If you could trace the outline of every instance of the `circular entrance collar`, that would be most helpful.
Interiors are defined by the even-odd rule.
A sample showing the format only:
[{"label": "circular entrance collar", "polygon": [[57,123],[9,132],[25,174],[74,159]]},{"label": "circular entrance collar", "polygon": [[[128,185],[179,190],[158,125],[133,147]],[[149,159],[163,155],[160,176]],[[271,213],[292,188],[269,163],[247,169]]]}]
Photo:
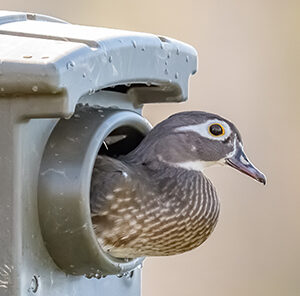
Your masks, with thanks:
[{"label": "circular entrance collar", "polygon": [[151,128],[150,124],[141,116],[135,112],[112,109],[103,109],[86,106],[78,106],[72,118],[60,120],[52,132],[45,149],[40,170],[38,196],[39,217],[42,232],[48,251],[57,265],[67,273],[78,275],[97,276],[124,273],[133,269],[142,263],[143,258],[139,258],[128,261],[112,257],[103,251],[97,241],[92,225],[90,213],[90,184],[94,163],[103,141],[111,132],[120,127],[129,127],[135,129],[137,133],[145,135]]}]

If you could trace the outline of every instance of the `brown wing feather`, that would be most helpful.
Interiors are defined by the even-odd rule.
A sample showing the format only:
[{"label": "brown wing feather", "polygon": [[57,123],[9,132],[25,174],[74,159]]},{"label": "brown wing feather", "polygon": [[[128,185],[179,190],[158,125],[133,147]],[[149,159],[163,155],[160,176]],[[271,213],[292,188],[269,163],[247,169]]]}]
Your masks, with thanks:
[{"label": "brown wing feather", "polygon": [[117,159],[113,159],[105,156],[99,156],[96,161],[91,184],[91,191],[90,204],[93,224],[98,239],[103,248],[108,251],[116,247],[120,247],[126,245],[128,241],[131,241],[140,235],[142,231],[142,227],[140,223],[143,217],[143,196],[137,196],[139,182],[136,179],[140,177],[134,174],[131,169]]}]

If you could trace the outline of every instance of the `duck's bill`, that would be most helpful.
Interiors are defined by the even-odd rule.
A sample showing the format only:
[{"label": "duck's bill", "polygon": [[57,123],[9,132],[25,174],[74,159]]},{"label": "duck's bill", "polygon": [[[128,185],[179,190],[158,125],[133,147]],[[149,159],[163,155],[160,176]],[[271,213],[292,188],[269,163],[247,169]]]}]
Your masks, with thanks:
[{"label": "duck's bill", "polygon": [[242,148],[241,146],[232,157],[228,158],[225,159],[225,163],[230,166],[251,177],[261,183],[266,184],[266,179],[265,175],[261,172],[249,161]]}]

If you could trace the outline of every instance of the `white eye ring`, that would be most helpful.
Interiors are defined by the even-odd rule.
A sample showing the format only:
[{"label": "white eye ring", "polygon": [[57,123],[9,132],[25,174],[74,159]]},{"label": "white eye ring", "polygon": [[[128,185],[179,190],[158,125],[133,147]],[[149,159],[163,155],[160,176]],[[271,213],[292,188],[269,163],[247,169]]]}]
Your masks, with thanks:
[{"label": "white eye ring", "polygon": [[[231,134],[232,132],[230,127],[226,122],[216,119],[212,120],[209,120],[203,123],[195,125],[183,126],[176,128],[175,131],[186,132],[186,131],[190,132],[194,132],[198,134],[203,137],[213,140],[222,141],[226,140]],[[216,136],[211,134],[209,130],[209,127],[214,124],[218,124],[222,126],[224,130],[224,134],[222,135]]]}]

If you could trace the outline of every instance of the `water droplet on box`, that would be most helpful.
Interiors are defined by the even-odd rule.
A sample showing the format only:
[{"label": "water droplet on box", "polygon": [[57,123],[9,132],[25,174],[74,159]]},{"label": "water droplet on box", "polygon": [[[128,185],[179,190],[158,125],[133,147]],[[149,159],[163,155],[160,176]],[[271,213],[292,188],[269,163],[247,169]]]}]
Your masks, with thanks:
[{"label": "water droplet on box", "polygon": [[186,56],[186,61],[188,64],[189,60],[189,56]]},{"label": "water droplet on box", "polygon": [[136,41],[132,40],[132,44],[134,48],[137,48],[137,44]]},{"label": "water droplet on box", "polygon": [[38,276],[34,275],[32,278],[30,285],[28,289],[28,292],[36,293],[38,290],[39,285]]},{"label": "water droplet on box", "polygon": [[175,74],[175,79],[178,79],[179,75],[179,73],[177,71]]},{"label": "water droplet on box", "polygon": [[33,92],[37,92],[38,91],[38,87],[39,86],[36,85],[32,86],[32,90]]},{"label": "water droplet on box", "polygon": [[69,70],[74,68],[75,66],[75,62],[74,61],[70,61],[66,63],[66,68]]},{"label": "water droplet on box", "polygon": [[165,69],[164,72],[167,76],[169,72],[168,73],[168,69]]},{"label": "water droplet on box", "polygon": [[89,93],[87,94],[92,95],[95,93],[95,89],[89,89]]},{"label": "water droplet on box", "polygon": [[113,56],[109,56],[109,60],[108,58],[109,63],[112,63],[113,58],[111,57]]}]

